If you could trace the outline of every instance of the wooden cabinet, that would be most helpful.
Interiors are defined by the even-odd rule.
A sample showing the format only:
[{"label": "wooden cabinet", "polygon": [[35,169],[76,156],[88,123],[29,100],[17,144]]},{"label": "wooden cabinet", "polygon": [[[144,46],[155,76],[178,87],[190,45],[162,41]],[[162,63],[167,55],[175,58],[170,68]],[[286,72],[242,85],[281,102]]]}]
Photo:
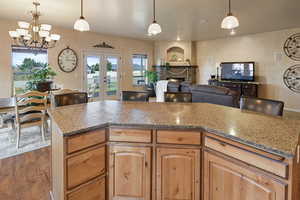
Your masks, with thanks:
[{"label": "wooden cabinet", "polygon": [[220,86],[225,87],[237,92],[238,95],[241,96],[258,97],[258,86],[260,85],[254,82],[253,83],[249,82],[237,82],[225,81],[213,80],[209,80],[208,83],[209,85],[216,86]]},{"label": "wooden cabinet", "polygon": [[268,175],[262,171],[258,170],[252,170],[247,167],[243,167],[243,165],[221,156],[218,156],[208,152],[204,152],[204,183],[204,200],[286,200],[287,192],[287,185],[282,181],[277,180],[273,177]]},{"label": "wooden cabinet", "polygon": [[140,147],[118,146],[110,146],[109,179],[109,199],[112,200],[130,199],[131,200],[150,200],[151,194],[151,147]]},{"label": "wooden cabinet", "polygon": [[105,178],[101,178],[101,179],[94,181],[84,186],[78,190],[74,191],[67,195],[67,199],[70,200],[105,200]]},{"label": "wooden cabinet", "polygon": [[201,143],[201,133],[198,131],[183,131],[165,130],[158,130],[157,133],[157,143],[174,144],[181,144],[200,145]]},{"label": "wooden cabinet", "polygon": [[74,137],[69,137],[66,139],[67,147],[67,153],[69,154],[74,153],[74,152],[83,150],[83,149],[91,147],[98,144],[103,143],[106,141],[106,133],[105,129],[100,129],[102,130],[97,130],[73,136]]},{"label": "wooden cabinet", "polygon": [[102,146],[104,147],[94,149],[72,157],[68,158],[66,162],[67,168],[67,189],[71,189],[96,177],[104,174],[105,172],[105,159],[106,161],[105,154],[105,146]]},{"label": "wooden cabinet", "polygon": [[109,139],[110,141],[121,142],[127,142],[144,143],[148,143],[152,142],[152,131],[150,130],[144,129],[146,130],[140,129],[125,129],[115,128],[111,128],[110,130]]},{"label": "wooden cabinet", "polygon": [[157,148],[157,170],[157,200],[200,200],[200,150],[196,149],[183,149],[163,148]]}]

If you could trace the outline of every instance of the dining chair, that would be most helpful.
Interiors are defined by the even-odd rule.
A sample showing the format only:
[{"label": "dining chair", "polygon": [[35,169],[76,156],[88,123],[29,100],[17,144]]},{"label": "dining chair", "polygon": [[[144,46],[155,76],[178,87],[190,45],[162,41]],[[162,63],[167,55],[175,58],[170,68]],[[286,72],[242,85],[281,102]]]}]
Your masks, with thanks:
[{"label": "dining chair", "polygon": [[165,92],[165,102],[192,102],[192,95],[191,93],[177,92]]},{"label": "dining chair", "polygon": [[280,101],[267,99],[250,97],[241,97],[240,102],[240,109],[244,110],[248,110],[262,113],[270,115],[279,116],[283,116],[284,102]]},{"label": "dining chair", "polygon": [[63,93],[53,94],[51,98],[51,102],[52,108],[63,106],[78,104],[87,103],[88,101],[88,94],[85,92],[71,91],[73,92],[69,91],[67,93]]},{"label": "dining chair", "polygon": [[16,147],[19,148],[20,139],[21,133],[21,129],[23,128],[35,126],[40,126],[41,129],[42,139],[44,142],[45,140],[46,124],[46,120],[47,100],[48,92],[31,91],[26,93],[22,94],[15,95],[14,99],[15,103],[15,125],[17,136],[17,140]]},{"label": "dining chair", "polygon": [[138,91],[122,91],[122,101],[139,101],[148,102],[149,100],[149,94],[148,92]]}]

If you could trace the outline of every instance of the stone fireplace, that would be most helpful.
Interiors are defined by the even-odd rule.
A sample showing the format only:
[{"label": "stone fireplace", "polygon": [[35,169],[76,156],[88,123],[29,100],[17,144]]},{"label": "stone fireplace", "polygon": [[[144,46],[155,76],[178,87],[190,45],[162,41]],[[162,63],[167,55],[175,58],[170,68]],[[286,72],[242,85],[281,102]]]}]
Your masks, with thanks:
[{"label": "stone fireplace", "polygon": [[179,81],[188,81],[196,84],[196,80],[198,68],[195,64],[196,62],[196,56],[195,58],[196,53],[193,49],[194,44],[191,42],[187,42],[173,41],[175,42],[167,41],[159,41],[155,43],[155,64],[154,69],[158,72],[159,80],[168,80],[173,79]]},{"label": "stone fireplace", "polygon": [[158,79],[161,80],[175,80],[180,82],[187,81],[192,83],[196,83],[197,67],[198,66],[163,66],[159,65],[161,66],[153,66],[154,68],[158,73]]}]

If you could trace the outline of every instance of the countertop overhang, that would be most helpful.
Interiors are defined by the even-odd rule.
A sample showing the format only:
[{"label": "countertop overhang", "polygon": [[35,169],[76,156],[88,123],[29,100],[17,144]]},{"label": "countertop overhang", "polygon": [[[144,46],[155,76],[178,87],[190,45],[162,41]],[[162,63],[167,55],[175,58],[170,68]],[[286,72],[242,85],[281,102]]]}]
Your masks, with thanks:
[{"label": "countertop overhang", "polygon": [[130,126],[146,128],[179,129],[197,129],[213,133],[256,148],[271,153],[289,158],[294,157],[296,148],[298,144],[300,131],[300,120],[285,119],[251,112],[247,112],[234,108],[204,103],[158,103],[136,102],[108,101],[100,101],[84,104],[80,104],[49,109],[50,116],[57,125],[63,135],[67,136],[99,128],[110,126]]}]

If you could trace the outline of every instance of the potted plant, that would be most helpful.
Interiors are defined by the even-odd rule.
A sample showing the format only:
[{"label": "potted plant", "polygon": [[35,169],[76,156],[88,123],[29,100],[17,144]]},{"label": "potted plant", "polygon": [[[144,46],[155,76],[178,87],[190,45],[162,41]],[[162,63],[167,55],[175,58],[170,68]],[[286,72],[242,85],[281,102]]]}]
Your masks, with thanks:
[{"label": "potted plant", "polygon": [[151,97],[155,97],[155,89],[156,83],[158,80],[158,73],[155,71],[151,71],[147,70],[145,73],[145,75],[148,81],[148,86],[147,84],[146,88],[149,92],[149,96]]},{"label": "potted plant", "polygon": [[30,80],[26,83],[26,89],[29,90],[36,90],[41,92],[50,91],[51,89],[51,85],[53,82],[52,80],[55,75],[56,77],[56,74],[51,67],[47,64],[33,70],[33,72],[29,75],[28,79]]}]

